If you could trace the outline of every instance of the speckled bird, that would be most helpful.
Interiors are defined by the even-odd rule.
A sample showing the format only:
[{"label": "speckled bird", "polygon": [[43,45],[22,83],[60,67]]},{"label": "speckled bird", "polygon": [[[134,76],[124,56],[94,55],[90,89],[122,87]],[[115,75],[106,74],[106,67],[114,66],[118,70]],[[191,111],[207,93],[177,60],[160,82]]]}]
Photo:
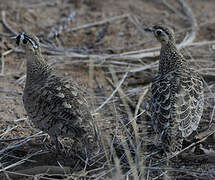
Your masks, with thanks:
[{"label": "speckled bird", "polygon": [[25,86],[23,96],[23,101],[26,112],[29,117],[37,128],[38,128],[44,132],[48,133],[51,138],[51,140],[55,143],[57,152],[61,151],[60,150],[58,136],[70,137],[84,144],[91,143],[92,141],[96,141],[96,129],[93,123],[93,119],[89,110],[88,104],[85,98],[82,89],[77,85],[78,84],[70,79],[61,77],[55,74],[52,69],[47,63],[42,56],[41,51],[39,40],[35,35],[31,34],[21,33],[16,37],[16,41],[17,45],[21,46],[25,51],[27,62],[27,74]]},{"label": "speckled bird", "polygon": [[175,42],[174,33],[172,29],[164,25],[156,25],[151,28],[146,28],[145,31],[153,32],[152,33],[161,44],[158,73],[152,83],[151,88],[151,111],[153,126],[155,131],[158,135],[162,143],[163,148],[167,154],[174,154],[178,152],[182,149],[182,144],[184,139],[188,138],[197,128],[199,124],[203,111],[204,100],[203,91],[203,82],[201,76],[197,72],[192,69],[183,56],[178,50]]}]

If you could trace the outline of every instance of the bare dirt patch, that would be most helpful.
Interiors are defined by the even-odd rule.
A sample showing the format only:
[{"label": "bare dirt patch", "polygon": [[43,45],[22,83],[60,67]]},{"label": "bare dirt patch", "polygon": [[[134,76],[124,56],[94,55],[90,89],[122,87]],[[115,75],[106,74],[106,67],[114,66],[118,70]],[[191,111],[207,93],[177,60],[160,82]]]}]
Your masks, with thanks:
[{"label": "bare dirt patch", "polygon": [[[157,62],[159,53],[151,48],[160,46],[151,36],[143,32],[143,28],[159,23],[164,23],[172,27],[175,31],[177,41],[179,45],[186,36],[191,37],[191,32],[195,33],[193,41],[187,44],[181,50],[190,63],[205,79],[205,105],[204,112],[199,130],[206,129],[211,123],[215,123],[214,109],[215,105],[215,62],[214,58],[215,46],[215,9],[214,2],[210,0],[196,0],[184,1],[193,13],[193,17],[189,14],[189,10],[182,6],[183,1],[167,0],[163,1],[127,0],[110,0],[104,1],[94,0],[9,0],[0,3],[1,20],[0,27],[0,46],[1,60],[0,66],[1,70],[0,83],[0,168],[1,177],[5,179],[32,179],[36,176],[40,179],[58,179],[93,178],[97,179],[120,178],[135,176],[135,168],[139,173],[136,177],[150,179],[154,178],[160,179],[163,175],[175,179],[215,179],[214,155],[215,149],[213,135],[189,149],[191,154],[179,157],[173,161],[169,167],[159,164],[153,154],[160,148],[153,145],[155,135],[152,129],[149,116],[144,110],[145,102],[149,100],[149,91],[150,83],[157,71]],[[80,83],[89,93],[88,99],[92,106],[92,112],[103,104],[119,85],[114,81],[115,73],[119,83],[122,79],[121,92],[117,91],[109,101],[94,114],[101,132],[101,136],[105,142],[103,150],[108,154],[110,159],[105,159],[105,152],[95,160],[96,164],[89,165],[83,157],[77,157],[78,152],[70,151],[70,139],[61,139],[69,153],[68,157],[56,156],[46,148],[50,142],[48,137],[33,126],[27,117],[22,102],[22,95],[25,79],[25,58],[22,50],[16,47],[15,40],[10,38],[16,33],[25,31],[32,32],[40,38],[44,56],[60,75],[71,77]],[[122,156],[125,151],[119,149],[123,146],[120,141],[129,140],[128,136],[134,138],[133,127],[128,126],[129,136],[122,124],[131,124],[124,100],[128,104],[132,117],[139,114],[137,121],[139,134],[143,148],[137,156],[133,146],[128,144],[128,148],[132,151],[131,156],[145,158],[143,162],[137,162],[134,157],[133,169],[129,169],[128,158],[122,158],[121,165],[122,173],[119,172],[119,164],[110,157],[116,157],[111,146],[111,140],[114,136],[117,140],[114,143],[119,145],[117,151],[118,156]],[[143,99],[140,98],[145,90],[148,90]],[[195,19],[197,26],[192,26]],[[93,77],[90,77],[90,72],[93,72]],[[137,101],[141,101],[139,107]]]}]

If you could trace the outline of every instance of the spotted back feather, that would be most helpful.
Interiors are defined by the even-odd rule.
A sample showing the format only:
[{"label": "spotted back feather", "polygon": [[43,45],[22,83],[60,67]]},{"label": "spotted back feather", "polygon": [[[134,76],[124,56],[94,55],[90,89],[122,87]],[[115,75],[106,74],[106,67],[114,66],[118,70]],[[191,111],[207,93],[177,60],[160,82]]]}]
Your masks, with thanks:
[{"label": "spotted back feather", "polygon": [[[158,74],[152,83],[151,90],[151,111],[153,126],[155,131],[159,136],[162,142],[163,146],[166,151],[171,153],[175,153],[181,150],[183,141],[186,137],[190,136],[192,132],[196,130],[199,124],[202,115],[204,102],[203,89],[203,84],[201,76],[190,67],[184,58],[182,54],[178,51],[174,42],[170,38],[170,42],[163,44],[161,50],[160,54],[159,67]],[[166,25],[163,29],[167,28]],[[169,30],[168,33],[172,31]]]}]

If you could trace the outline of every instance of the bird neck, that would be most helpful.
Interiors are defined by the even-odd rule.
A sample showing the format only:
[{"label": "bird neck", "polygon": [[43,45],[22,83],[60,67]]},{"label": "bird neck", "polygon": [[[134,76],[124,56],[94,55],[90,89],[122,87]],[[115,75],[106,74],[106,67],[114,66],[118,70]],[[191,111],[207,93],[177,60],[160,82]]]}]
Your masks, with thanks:
[{"label": "bird neck", "polygon": [[37,81],[41,81],[47,78],[51,73],[51,68],[43,58],[41,54],[42,53],[33,54],[27,53],[27,73],[26,84],[27,84],[35,83]]},{"label": "bird neck", "polygon": [[166,44],[162,44],[160,53],[159,66],[159,73],[161,74],[165,74],[169,72],[177,69],[181,67],[185,64],[185,60],[183,56],[178,50],[175,44],[176,43],[169,42]]}]

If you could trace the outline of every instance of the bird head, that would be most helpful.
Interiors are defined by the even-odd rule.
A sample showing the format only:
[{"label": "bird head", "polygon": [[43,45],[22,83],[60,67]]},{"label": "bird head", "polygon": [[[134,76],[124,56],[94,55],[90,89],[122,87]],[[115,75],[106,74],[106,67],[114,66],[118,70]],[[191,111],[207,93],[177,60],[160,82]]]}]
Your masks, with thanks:
[{"label": "bird head", "polygon": [[40,52],[40,45],[39,40],[35,35],[31,34],[27,34],[22,32],[22,33],[19,34],[16,38],[16,43],[19,47],[20,46],[27,51],[35,54],[38,52]]},{"label": "bird head", "polygon": [[164,25],[156,25],[150,28],[146,28],[145,31],[150,32],[152,32],[158,41],[163,45],[168,44],[170,42],[175,43],[174,32],[171,28]]}]

